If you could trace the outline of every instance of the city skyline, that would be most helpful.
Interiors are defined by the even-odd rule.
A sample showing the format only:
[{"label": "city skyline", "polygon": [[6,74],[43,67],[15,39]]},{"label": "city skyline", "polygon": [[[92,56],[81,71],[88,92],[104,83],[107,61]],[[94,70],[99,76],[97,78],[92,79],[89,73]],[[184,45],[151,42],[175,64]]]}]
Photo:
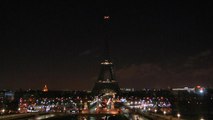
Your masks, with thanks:
[{"label": "city skyline", "polygon": [[110,55],[115,65],[116,78],[121,88],[133,88],[137,89],[150,88],[158,88],[194,86],[199,85],[207,87],[213,87],[213,54],[211,41],[213,37],[212,32],[212,16],[211,12],[212,8],[210,2],[170,1],[145,1],[140,3],[123,1],[122,2],[98,1],[91,3],[84,3],[68,1],[55,1],[49,2],[27,1],[20,1],[12,2],[6,1],[1,3],[1,34],[0,38],[2,41],[0,55],[0,89],[17,89],[21,88],[26,89],[41,89],[47,83],[49,90],[62,90],[66,89],[73,90],[91,90],[94,84],[97,80],[100,69],[100,64],[103,53],[104,41],[104,34],[103,17],[105,14],[110,15],[109,36]]}]

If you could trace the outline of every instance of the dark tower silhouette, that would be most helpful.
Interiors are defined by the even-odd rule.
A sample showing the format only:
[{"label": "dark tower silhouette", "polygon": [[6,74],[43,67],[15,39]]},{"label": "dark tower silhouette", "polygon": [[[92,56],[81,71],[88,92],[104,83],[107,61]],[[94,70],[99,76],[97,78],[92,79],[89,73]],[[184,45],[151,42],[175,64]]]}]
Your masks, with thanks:
[{"label": "dark tower silhouette", "polygon": [[100,67],[100,71],[97,82],[96,82],[92,91],[93,94],[96,95],[107,93],[115,93],[119,94],[120,93],[120,89],[117,81],[115,80],[114,65],[110,58],[109,51],[109,47],[108,36],[108,26],[110,17],[108,16],[104,16],[104,20],[105,30],[103,31],[107,32],[107,33],[103,33],[105,34],[105,41],[104,39],[105,44],[103,58],[100,64],[101,68]]}]

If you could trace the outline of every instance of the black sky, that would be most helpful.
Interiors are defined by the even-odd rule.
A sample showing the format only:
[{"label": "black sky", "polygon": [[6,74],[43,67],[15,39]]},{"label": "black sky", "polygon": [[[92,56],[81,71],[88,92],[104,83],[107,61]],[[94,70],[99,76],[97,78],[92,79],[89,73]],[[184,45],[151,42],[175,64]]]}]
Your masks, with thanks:
[{"label": "black sky", "polygon": [[17,89],[21,88],[26,89],[30,88],[35,89],[41,89],[44,84],[48,85],[50,89],[76,89],[80,90],[85,89],[91,89],[97,78],[99,71],[99,63],[102,56],[104,44],[104,34],[103,17],[106,13],[111,16],[108,35],[110,35],[109,44],[110,42],[110,53],[115,64],[117,79],[121,87],[133,87],[137,89],[148,88],[156,88],[179,87],[201,85],[208,87],[213,87],[213,55],[212,51],[213,29],[213,25],[212,2],[206,1],[196,1],[192,0],[188,1],[149,1],[151,0],[137,2],[131,1],[106,1],[100,0],[92,2],[77,1],[33,1],[22,0],[18,1],[1,1],[0,6],[1,29],[0,38],[1,42],[0,47],[0,88]]}]

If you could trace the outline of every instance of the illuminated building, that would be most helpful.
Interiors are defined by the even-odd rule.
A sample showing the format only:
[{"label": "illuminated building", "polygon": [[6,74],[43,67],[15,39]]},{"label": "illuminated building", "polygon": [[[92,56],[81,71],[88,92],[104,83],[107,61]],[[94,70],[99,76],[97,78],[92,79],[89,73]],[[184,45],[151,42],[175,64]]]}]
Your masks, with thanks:
[{"label": "illuminated building", "polygon": [[185,88],[174,88],[171,90],[176,91],[184,91],[191,92],[195,92],[195,88],[183,87]]},{"label": "illuminated building", "polygon": [[202,94],[206,92],[204,91],[206,91],[204,87],[200,86],[198,86],[191,88],[187,87],[181,88],[173,88],[172,91],[174,92],[187,91],[189,93],[193,92],[194,93]]},{"label": "illuminated building", "polygon": [[121,88],[121,91],[124,92],[134,92],[135,91],[134,88]]},{"label": "illuminated building", "polygon": [[44,92],[48,92],[48,88],[47,85],[45,85],[42,91]]}]

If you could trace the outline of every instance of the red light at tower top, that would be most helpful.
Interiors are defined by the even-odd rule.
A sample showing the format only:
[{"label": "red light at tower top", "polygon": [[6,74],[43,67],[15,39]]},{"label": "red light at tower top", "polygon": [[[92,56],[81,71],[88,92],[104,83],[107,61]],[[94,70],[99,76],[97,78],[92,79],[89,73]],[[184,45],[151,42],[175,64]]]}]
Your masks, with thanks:
[{"label": "red light at tower top", "polygon": [[109,20],[110,18],[110,16],[104,16],[104,20]]}]

